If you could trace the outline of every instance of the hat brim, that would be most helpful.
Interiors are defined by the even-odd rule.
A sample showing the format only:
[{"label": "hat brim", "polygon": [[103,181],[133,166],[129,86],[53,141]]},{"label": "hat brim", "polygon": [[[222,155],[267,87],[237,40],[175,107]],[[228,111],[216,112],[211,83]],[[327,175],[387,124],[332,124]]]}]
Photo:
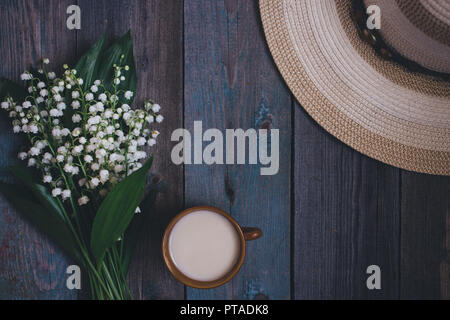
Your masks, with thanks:
[{"label": "hat brim", "polygon": [[274,60],[288,86],[303,108],[325,129],[340,140],[362,153],[388,164],[408,170],[431,174],[450,175],[450,87],[448,83],[419,74],[413,74],[390,62],[381,60],[365,42],[359,38],[356,25],[350,18],[351,0],[333,2],[328,0],[298,1],[260,0],[260,12],[267,41]]}]

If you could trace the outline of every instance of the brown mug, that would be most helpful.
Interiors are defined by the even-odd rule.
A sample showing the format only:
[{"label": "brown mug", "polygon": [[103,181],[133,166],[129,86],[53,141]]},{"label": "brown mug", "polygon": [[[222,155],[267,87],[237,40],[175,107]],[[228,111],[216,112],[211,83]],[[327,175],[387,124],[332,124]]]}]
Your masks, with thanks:
[{"label": "brown mug", "polygon": [[[262,235],[262,231],[258,228],[242,227],[227,213],[217,208],[209,206],[197,206],[184,210],[174,218],[172,220],[167,227],[164,234],[162,244],[162,252],[164,261],[168,269],[177,280],[188,286],[201,289],[208,289],[220,286],[231,280],[238,272],[243,264],[245,256],[246,246],[246,241],[258,239]],[[171,256],[169,245],[170,235],[176,223],[181,219],[187,215],[202,210],[209,211],[220,214],[228,220],[235,228],[240,240],[240,253],[234,266],[223,276],[215,280],[209,281],[201,281],[189,278],[178,269]]]}]

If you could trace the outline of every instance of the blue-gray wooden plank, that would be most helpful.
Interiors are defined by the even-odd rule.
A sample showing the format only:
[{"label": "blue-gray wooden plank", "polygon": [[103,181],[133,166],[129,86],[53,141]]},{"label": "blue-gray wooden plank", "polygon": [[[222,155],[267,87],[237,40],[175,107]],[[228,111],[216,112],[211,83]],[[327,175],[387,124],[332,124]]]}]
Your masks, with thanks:
[{"label": "blue-gray wooden plank", "polygon": [[138,73],[138,89],[137,101],[142,103],[144,99],[151,98],[162,106],[162,112],[165,118],[164,122],[156,127],[161,133],[157,145],[150,150],[155,156],[152,172],[157,173],[164,179],[167,186],[165,192],[159,195],[158,200],[151,213],[151,218],[138,246],[130,271],[130,283],[137,298],[148,299],[184,299],[184,287],[170,275],[162,260],[161,245],[164,230],[171,219],[182,210],[184,204],[183,197],[184,188],[183,181],[184,170],[182,166],[176,166],[171,160],[172,143],[169,138],[174,130],[183,126],[183,1],[167,1],[153,0],[151,1],[132,1],[133,5],[131,28],[133,35],[136,62]]},{"label": "blue-gray wooden plank", "polygon": [[[400,209],[400,170],[364,156],[334,138],[323,129],[296,103],[295,110],[295,141],[294,188],[295,192],[294,261],[294,298],[301,299],[398,299],[400,278],[399,269]],[[381,290],[369,290],[366,285],[367,277],[366,270],[369,265],[378,265],[381,269]]]},{"label": "blue-gray wooden plank", "polygon": [[[77,297],[77,292],[66,289],[66,267],[71,263],[61,254],[59,249],[27,223],[20,216],[4,198],[0,196],[0,299],[72,299]],[[71,33],[65,26],[66,10],[71,1],[8,1],[0,1],[0,76],[19,81],[19,75],[31,65],[38,63],[41,58],[48,57],[52,59],[50,67],[54,67],[73,58],[75,51],[75,33]],[[10,179],[7,172],[7,166],[17,163],[16,158],[17,150],[21,143],[18,137],[12,134],[10,122],[3,113],[0,117],[0,178],[5,179]]]},{"label": "blue-gray wooden plank", "polygon": [[401,249],[401,299],[441,299],[450,300],[450,177],[434,176],[403,171],[401,178],[402,182]]},{"label": "blue-gray wooden plank", "polygon": [[184,17],[185,53],[185,127],[193,134],[193,121],[202,120],[204,130],[215,127],[223,132],[227,128],[276,128],[280,130],[280,171],[275,176],[260,176],[260,165],[185,165],[185,199],[186,207],[197,205],[212,205],[227,211],[242,225],[260,227],[264,233],[261,239],[248,243],[246,260],[239,274],[229,284],[210,290],[186,289],[187,299],[290,299],[290,231],[291,105],[290,95],[272,60],[264,39],[256,1],[240,1],[236,0],[216,1],[185,1]]}]

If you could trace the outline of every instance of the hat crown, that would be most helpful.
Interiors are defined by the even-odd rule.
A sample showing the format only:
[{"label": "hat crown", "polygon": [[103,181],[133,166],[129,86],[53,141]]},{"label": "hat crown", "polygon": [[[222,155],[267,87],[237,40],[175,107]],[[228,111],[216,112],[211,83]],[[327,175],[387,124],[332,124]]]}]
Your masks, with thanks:
[{"label": "hat crown", "polygon": [[427,69],[437,72],[450,74],[450,1],[446,0],[364,0],[365,6],[376,5],[380,8],[381,26],[378,31],[385,43],[397,53]]}]

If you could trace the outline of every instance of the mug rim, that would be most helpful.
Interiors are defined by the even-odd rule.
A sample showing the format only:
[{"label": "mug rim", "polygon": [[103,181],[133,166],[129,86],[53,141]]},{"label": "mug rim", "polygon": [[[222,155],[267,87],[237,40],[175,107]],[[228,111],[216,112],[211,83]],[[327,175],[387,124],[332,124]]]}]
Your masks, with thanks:
[{"label": "mug rim", "polygon": [[[246,243],[243,232],[240,226],[234,218],[226,212],[215,207],[209,206],[195,206],[182,211],[173,218],[165,230],[162,243],[162,255],[166,266],[172,275],[179,281],[188,286],[199,289],[209,289],[218,287],[228,282],[238,273],[244,262],[246,251]],[[223,276],[217,279],[209,281],[201,281],[193,279],[187,276],[178,269],[173,260],[170,253],[169,242],[171,233],[176,223],[187,215],[197,211],[201,211],[202,210],[209,211],[220,214],[229,220],[235,228],[240,238],[240,254],[234,266]]]}]

